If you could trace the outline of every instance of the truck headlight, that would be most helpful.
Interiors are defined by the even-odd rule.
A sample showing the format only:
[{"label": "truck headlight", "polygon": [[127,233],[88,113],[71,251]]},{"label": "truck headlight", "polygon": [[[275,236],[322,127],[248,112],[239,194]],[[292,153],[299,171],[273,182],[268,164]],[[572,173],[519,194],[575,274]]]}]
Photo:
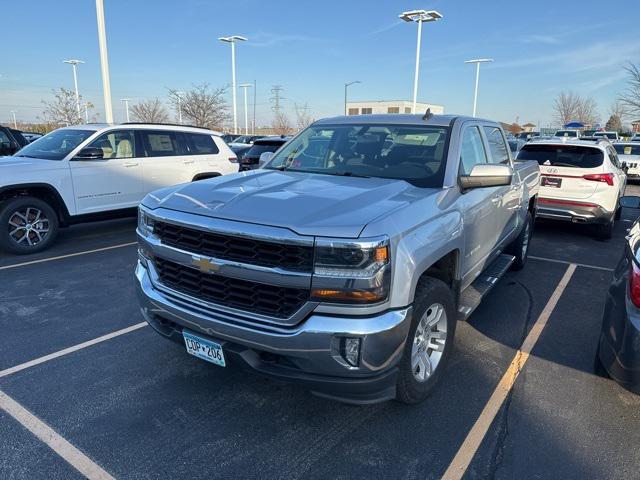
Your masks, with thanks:
[{"label": "truck headlight", "polygon": [[357,241],[346,241],[342,239],[318,239],[316,242],[314,268],[311,296],[313,300],[335,303],[346,303],[357,304],[378,303],[388,298],[390,279],[390,255],[388,238],[383,237]]},{"label": "truck headlight", "polygon": [[138,232],[143,236],[148,236],[153,234],[154,226],[154,221],[142,208],[138,208]]}]

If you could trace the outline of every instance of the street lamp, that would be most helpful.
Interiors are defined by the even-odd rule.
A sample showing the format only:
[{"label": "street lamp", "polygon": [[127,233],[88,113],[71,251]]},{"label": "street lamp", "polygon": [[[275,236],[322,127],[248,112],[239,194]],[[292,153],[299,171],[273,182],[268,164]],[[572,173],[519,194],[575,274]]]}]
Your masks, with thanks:
[{"label": "street lamp", "polygon": [[248,101],[247,92],[248,88],[252,87],[254,85],[250,83],[244,83],[239,85],[240,88],[243,88],[244,92],[244,105],[245,127],[245,135],[249,134],[248,110]]},{"label": "street lamp", "polygon": [[419,72],[420,52],[421,45],[422,25],[425,22],[431,22],[439,20],[444,17],[439,12],[435,11],[417,10],[404,12],[398,16],[399,18],[406,22],[418,22],[418,29],[415,70],[413,96],[413,100],[412,113],[415,114],[416,108]]},{"label": "street lamp", "polygon": [[64,60],[63,62],[72,65],[73,70],[74,86],[75,90],[76,104],[78,116],[80,115],[80,104],[78,86],[77,77],[77,73],[76,69],[78,64],[83,64],[86,62],[76,59]]},{"label": "street lamp", "polygon": [[181,100],[181,96],[186,92],[180,91],[176,91],[175,94],[177,98],[178,119],[178,123],[182,125],[182,119]]},{"label": "street lamp", "polygon": [[89,124],[89,113],[88,115],[89,102],[85,102],[84,104],[85,118],[85,123]]},{"label": "street lamp", "polygon": [[475,117],[476,115],[477,102],[478,92],[479,79],[480,65],[482,63],[489,63],[495,60],[488,58],[481,58],[479,59],[474,59],[465,61],[466,64],[470,64],[475,63],[476,65],[476,70],[475,89],[474,93],[473,112],[472,116]]},{"label": "street lamp", "polygon": [[123,102],[124,102],[126,111],[126,122],[128,123],[130,122],[129,107],[129,103],[130,99],[128,98],[124,98],[120,100]]},{"label": "street lamp", "polygon": [[105,119],[107,123],[113,123],[113,115],[111,98],[107,45],[103,0],[96,0],[97,23],[102,77],[104,102],[105,106]]},{"label": "street lamp", "polygon": [[247,38],[240,36],[235,35],[231,36],[225,37],[220,37],[219,40],[231,44],[232,64],[232,98],[233,114],[234,130],[234,134],[238,134],[237,119],[236,89],[236,78],[235,55],[235,43],[238,41],[247,41]]},{"label": "street lamp", "polygon": [[15,110],[12,110],[10,111],[13,117],[14,129],[18,130],[17,129],[16,112]]},{"label": "street lamp", "polygon": [[353,82],[345,83],[344,86],[344,112],[345,116],[348,114],[347,109],[347,91],[348,87],[354,84],[359,84],[363,82],[359,81],[351,81]]}]

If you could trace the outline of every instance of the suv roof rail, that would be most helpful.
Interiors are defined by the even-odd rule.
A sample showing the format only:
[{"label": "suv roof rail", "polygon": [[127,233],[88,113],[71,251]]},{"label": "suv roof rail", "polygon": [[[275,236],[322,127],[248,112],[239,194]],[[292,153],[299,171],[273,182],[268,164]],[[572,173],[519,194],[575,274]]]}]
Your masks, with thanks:
[{"label": "suv roof rail", "polygon": [[124,122],[120,125],[150,125],[167,126],[184,127],[195,128],[210,131],[215,131],[206,127],[196,126],[184,124],[170,123],[148,122]]}]

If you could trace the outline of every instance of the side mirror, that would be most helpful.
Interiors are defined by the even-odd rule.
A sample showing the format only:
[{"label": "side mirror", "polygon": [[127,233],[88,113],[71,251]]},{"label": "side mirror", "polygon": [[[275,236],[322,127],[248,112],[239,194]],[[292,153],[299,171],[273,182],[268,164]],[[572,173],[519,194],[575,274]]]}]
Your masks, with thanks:
[{"label": "side mirror", "polygon": [[469,175],[463,175],[459,176],[461,185],[464,190],[487,187],[502,186],[511,184],[513,172],[510,166],[499,164],[477,164],[472,169]]},{"label": "side mirror", "polygon": [[640,197],[638,196],[624,196],[620,198],[620,204],[622,207],[636,209],[640,209]]},{"label": "side mirror", "polygon": [[260,155],[259,159],[259,163],[258,167],[261,168],[271,160],[274,155],[274,152],[264,152]]},{"label": "side mirror", "polygon": [[84,147],[73,159],[82,160],[88,160],[103,159],[104,153],[101,148],[93,147]]}]

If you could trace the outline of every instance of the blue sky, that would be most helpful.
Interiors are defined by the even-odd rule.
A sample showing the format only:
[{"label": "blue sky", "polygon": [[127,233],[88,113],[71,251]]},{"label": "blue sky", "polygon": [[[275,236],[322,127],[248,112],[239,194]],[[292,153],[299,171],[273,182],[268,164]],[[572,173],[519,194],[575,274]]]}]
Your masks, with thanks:
[{"label": "blue sky", "polygon": [[[496,63],[482,66],[478,115],[502,121],[539,122],[544,126],[553,120],[552,101],[560,91],[569,89],[595,98],[604,121],[612,103],[625,87],[624,62],[640,62],[639,11],[637,1],[539,0],[533,2],[460,0],[420,1],[376,0],[325,0],[321,2],[292,1],[224,0],[104,0],[115,120],[124,121],[123,97],[135,99],[166,98],[166,88],[188,89],[194,83],[209,82],[213,87],[230,84],[230,48],[216,38],[237,33],[250,39],[237,48],[238,83],[257,81],[258,125],[271,122],[270,88],[276,84],[283,85],[284,106],[293,117],[293,105],[307,103],[315,118],[342,113],[344,81],[359,80],[363,83],[349,88],[352,100],[411,99],[417,26],[399,21],[398,13],[415,8],[436,9],[445,16],[442,21],[424,25],[419,100],[443,104],[447,113],[471,113],[475,67],[462,63],[469,58],[492,57]],[[49,98],[52,87],[73,88],[71,67],[61,61],[73,57],[87,62],[79,67],[79,91],[94,104],[100,116],[103,108],[94,0],[31,0],[27,9],[20,1],[3,4],[3,24],[0,37],[5,48],[0,66],[0,121],[6,123],[13,108],[19,119],[33,120],[42,113],[42,100]],[[598,16],[605,2],[609,15]]]}]

